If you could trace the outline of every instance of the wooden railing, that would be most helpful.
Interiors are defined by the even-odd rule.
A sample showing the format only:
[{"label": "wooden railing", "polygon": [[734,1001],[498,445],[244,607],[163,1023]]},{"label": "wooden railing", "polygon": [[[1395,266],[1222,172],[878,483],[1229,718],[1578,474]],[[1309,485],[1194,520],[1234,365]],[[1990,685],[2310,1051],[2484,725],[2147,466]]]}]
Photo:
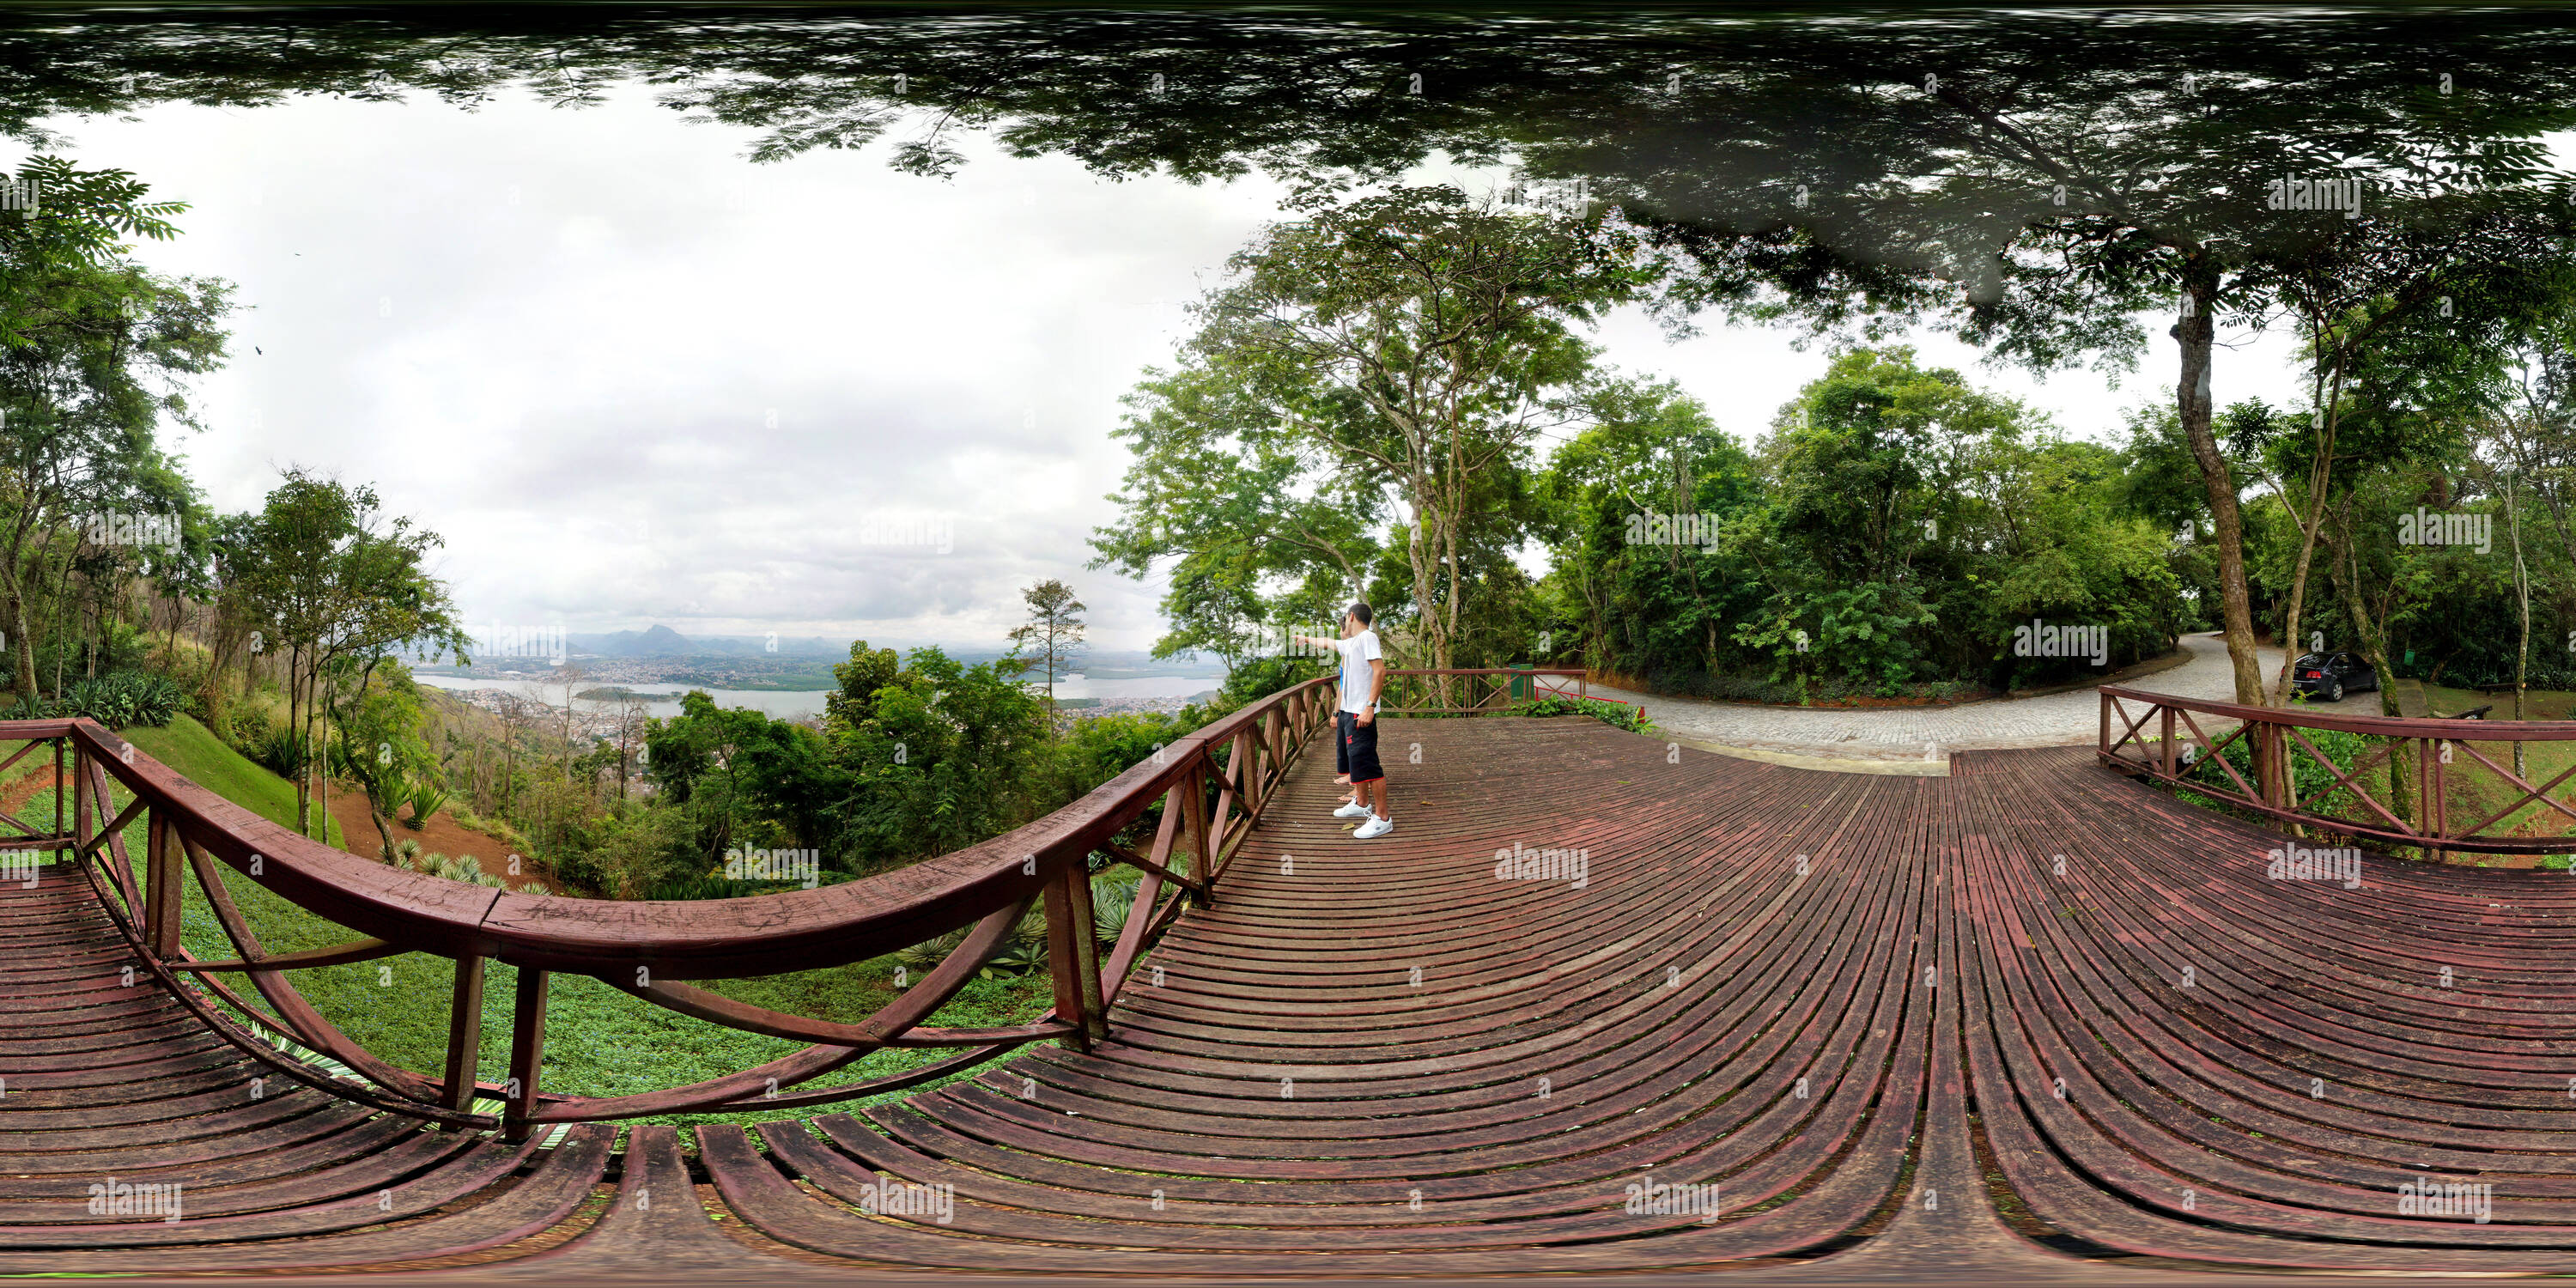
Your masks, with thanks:
[{"label": "wooden railing", "polygon": [[[1209,901],[1230,859],[1313,734],[1330,726],[1335,681],[1324,677],[1282,691],[1185,736],[1067,807],[993,840],[886,875],[808,890],[699,902],[617,902],[512,893],[397,869],[310,840],[196,785],[89,720],[0,722],[0,741],[26,744],[0,770],[46,745],[72,788],[67,820],[60,793],[51,830],[0,815],[0,850],[52,850],[78,867],[148,971],[224,1039],[287,1076],[357,1102],[459,1128],[501,1128],[515,1140],[541,1125],[703,1111],[761,1110],[827,1103],[923,1083],[1025,1044],[1053,1039],[1080,1049],[1105,1034],[1104,1015],[1139,956],[1188,900]],[[673,1089],[606,1098],[546,1093],[540,1086],[550,976],[586,974],[654,1004],[712,1023],[812,1044],[754,1069]],[[436,1075],[394,1066],[353,1042],[294,990],[285,971],[412,952],[455,962],[446,1061]],[[864,961],[969,928],[961,944],[864,1022],[846,1024],[773,1012],[683,982],[773,975]],[[926,1022],[1003,947],[1032,904],[1045,908],[1054,1009],[1030,1025],[949,1029]],[[244,919],[216,864],[363,938],[331,948],[273,955]],[[478,1079],[486,962],[518,969],[506,1079]],[[1141,870],[1136,898],[1105,958],[1095,929],[1088,860],[1109,854]],[[889,1076],[791,1091],[886,1047],[958,1047],[958,1054]],[[234,950],[229,959],[199,959],[180,942],[186,880],[191,874]],[[344,1065],[364,1083],[326,1074],[280,1050],[271,1033]],[[140,818],[149,838],[139,886],[121,833]],[[111,813],[111,783],[127,801]],[[258,1000],[224,981],[239,976]]]},{"label": "wooden railing", "polygon": [[1552,697],[1622,706],[1631,705],[1621,700],[1594,696],[1588,693],[1588,672],[1581,669],[1458,668],[1445,670],[1423,669],[1391,669],[1379,701],[1380,714],[1395,715],[1502,713],[1520,702]]},{"label": "wooden railing", "polygon": [[[2554,854],[2576,852],[2576,835],[2518,835],[2494,830],[2529,804],[2562,832],[2576,822],[2576,806],[2552,794],[2576,774],[2576,761],[2537,786],[2477,744],[2576,742],[2576,721],[2528,722],[2359,716],[2188,699],[2108,685],[2100,687],[2099,759],[2115,769],[2184,789],[2277,820],[2395,845],[2445,851]],[[2349,768],[2337,765],[2310,736],[2323,729],[2360,735],[2367,741]],[[2510,800],[2465,811],[2476,821],[2453,824],[2453,798],[2494,786]],[[2321,766],[2327,782],[2301,793],[2296,770],[2301,766]],[[2250,774],[2223,755],[2235,745],[2246,749]]]}]

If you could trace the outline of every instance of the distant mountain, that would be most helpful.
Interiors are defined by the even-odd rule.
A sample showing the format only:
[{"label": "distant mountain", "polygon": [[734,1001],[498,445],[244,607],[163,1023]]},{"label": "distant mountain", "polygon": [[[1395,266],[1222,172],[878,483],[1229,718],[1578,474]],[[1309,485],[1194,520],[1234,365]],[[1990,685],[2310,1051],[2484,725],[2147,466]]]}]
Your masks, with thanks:
[{"label": "distant mountain", "polygon": [[709,650],[664,625],[657,624],[644,631],[627,630],[603,635],[568,634],[566,639],[571,651],[605,657],[666,657],[685,656]]},{"label": "distant mountain", "polygon": [[[609,659],[767,658],[843,661],[854,642],[848,638],[775,636],[762,635],[688,636],[658,622],[646,629],[587,634],[570,632],[561,637],[569,655]],[[1145,651],[1089,649],[1070,670],[1103,678],[1150,675],[1223,676],[1226,668],[1212,654],[1156,660]],[[1005,650],[988,644],[944,646],[947,656],[967,665],[990,662],[1004,655]],[[891,647],[908,654],[915,644],[888,639],[871,641],[872,647]],[[417,660],[432,666],[443,659],[422,657]]]},{"label": "distant mountain", "polygon": [[652,658],[737,656],[808,657],[847,657],[848,642],[816,637],[777,637],[772,651],[770,636],[685,636],[667,626],[658,624],[642,631],[629,630],[604,634],[567,634],[566,642],[573,653],[609,658]]}]

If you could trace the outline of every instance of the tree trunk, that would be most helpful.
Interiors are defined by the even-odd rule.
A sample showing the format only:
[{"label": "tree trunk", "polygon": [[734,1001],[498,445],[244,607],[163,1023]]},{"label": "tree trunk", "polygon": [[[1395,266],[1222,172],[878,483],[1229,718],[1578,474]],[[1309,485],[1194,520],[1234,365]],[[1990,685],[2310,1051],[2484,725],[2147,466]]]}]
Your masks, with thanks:
[{"label": "tree trunk", "polygon": [[[2351,497],[2347,494],[2337,542],[2329,549],[2328,570],[2355,629],[2360,650],[2381,675],[2379,695],[2383,716],[2398,717],[2402,715],[2393,692],[2385,682],[2391,674],[2384,630],[2369,610],[2360,589],[2359,551],[2349,512]],[[2389,745],[2387,798],[2381,803],[2401,820],[2413,819],[2414,768],[2407,753],[2410,739],[2372,737],[2371,742]]]},{"label": "tree trunk", "polygon": [[[2531,626],[2530,597],[2530,581],[2519,535],[2519,511],[2516,491],[2509,479],[2506,493],[2509,528],[2515,556],[2515,581],[2519,604],[2520,628],[2515,677],[2514,719],[2518,722],[2527,719],[2527,667]],[[2517,739],[2513,748],[2515,776],[2528,780],[2525,743]]]},{"label": "tree trunk", "polygon": [[302,648],[298,645],[291,649],[288,670],[289,726],[297,748],[295,775],[297,794],[297,830],[299,835],[309,836],[311,811],[309,772],[311,757],[308,689],[303,675]]},{"label": "tree trunk", "polygon": [[2265,705],[2244,562],[2243,535],[2233,472],[2215,441],[2211,367],[2214,348],[2213,306],[2219,274],[2204,252],[2194,251],[2187,275],[2185,314],[2171,330],[2180,346],[2181,362],[2178,408],[2181,426],[2204,481],[2218,547],[2223,619],[2234,678],[2236,701],[2246,705]]},{"label": "tree trunk", "polygon": [[26,604],[23,594],[11,594],[9,601],[10,620],[9,628],[15,635],[15,647],[11,650],[14,670],[13,686],[22,697],[32,700],[39,697],[39,683]]}]

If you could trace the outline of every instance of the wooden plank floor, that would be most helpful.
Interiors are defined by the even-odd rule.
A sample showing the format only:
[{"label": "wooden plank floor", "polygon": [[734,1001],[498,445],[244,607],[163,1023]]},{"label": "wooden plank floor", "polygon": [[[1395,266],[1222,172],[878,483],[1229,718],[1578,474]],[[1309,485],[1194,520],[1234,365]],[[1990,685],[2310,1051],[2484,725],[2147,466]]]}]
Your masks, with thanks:
[{"label": "wooden plank floor", "polygon": [[[2096,766],[2088,749],[1962,754],[1948,779],[1831,774],[1711,755],[1568,718],[1386,722],[1397,831],[1362,843],[1334,818],[1327,757],[1302,762],[1207,907],[1188,914],[1130,983],[1096,1052],[1035,1051],[985,1076],[872,1111],[753,1128],[635,1129],[618,1157],[596,1129],[543,1153],[389,1123],[302,1089],[247,1099],[248,1065],[147,987],[118,987],[112,936],[80,888],[1,889],[0,1271],[464,1266],[494,1278],[679,1268],[830,1278],[830,1267],[1178,1278],[1730,1271],[1749,1281],[2184,1281],[2186,1269],[2576,1273],[2576,883],[2564,874],[2423,867],[2363,856],[2358,886],[2266,875],[2279,836],[2185,807]],[[187,1182],[186,1219],[86,1216],[69,1188],[104,1176]],[[912,1215],[866,1214],[886,1181],[942,1188],[952,1201]],[[2486,1185],[2417,1211],[2401,1186]],[[390,1186],[408,1206],[388,1219],[372,1211]]]}]

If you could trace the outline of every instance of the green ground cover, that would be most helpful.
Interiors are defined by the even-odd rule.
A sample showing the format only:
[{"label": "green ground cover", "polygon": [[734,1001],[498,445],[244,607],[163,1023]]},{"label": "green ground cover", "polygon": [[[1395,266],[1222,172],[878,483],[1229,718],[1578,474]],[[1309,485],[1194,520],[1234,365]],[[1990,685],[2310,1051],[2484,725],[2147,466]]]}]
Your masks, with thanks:
[{"label": "green ground cover", "polygon": [[[550,993],[543,1091],[611,1097],[679,1086],[766,1063],[803,1047],[802,1043],[732,1030],[669,1012],[587,977],[557,974]],[[393,1063],[434,1075],[443,1066],[453,963],[428,954],[407,954],[367,962],[294,971],[289,977],[302,995],[361,1047]],[[827,969],[703,985],[734,999],[791,1014],[847,1023],[860,1022],[896,993],[892,956]],[[293,785],[243,757],[184,715],[169,728],[124,731],[138,748],[238,803],[292,827]],[[289,952],[335,945],[363,937],[272,895],[249,878],[226,868],[225,884],[267,952]],[[996,1026],[1030,1022],[1053,1001],[1048,977],[1036,973],[974,979],[931,1022],[953,1026]],[[495,962],[487,970],[480,1077],[504,1079],[517,971]],[[200,890],[189,881],[181,937],[190,951],[204,958],[235,955]],[[839,1083],[891,1073],[946,1057],[948,1050],[882,1050],[826,1078]],[[679,1115],[637,1120],[668,1123],[757,1122],[785,1116],[774,1113]],[[139,819],[123,835],[139,883],[146,837]],[[54,793],[41,789],[20,812],[26,817],[50,820]],[[908,1095],[908,1089],[834,1107],[846,1110]],[[111,813],[125,803],[122,793],[111,791]],[[934,1085],[975,1075],[969,1069]]]}]

